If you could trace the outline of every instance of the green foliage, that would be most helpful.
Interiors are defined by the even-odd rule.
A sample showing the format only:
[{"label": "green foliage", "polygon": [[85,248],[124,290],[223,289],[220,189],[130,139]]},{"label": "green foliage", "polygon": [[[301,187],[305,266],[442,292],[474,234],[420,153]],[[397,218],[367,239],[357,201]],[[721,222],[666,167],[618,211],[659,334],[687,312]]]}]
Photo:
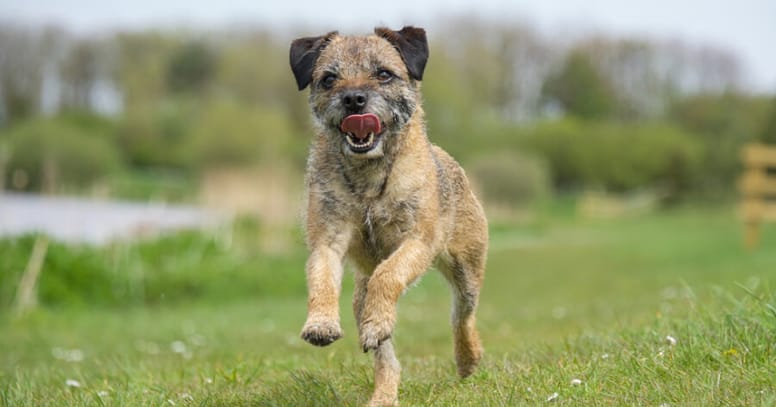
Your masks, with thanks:
[{"label": "green foliage", "polygon": [[629,124],[609,122],[584,122],[572,120],[541,123],[530,131],[524,141],[526,146],[547,159],[557,186],[563,188],[598,187],[613,191],[628,191],[648,187],[660,188],[671,194],[682,194],[692,184],[698,174],[703,151],[702,147],[692,136],[669,124]]},{"label": "green foliage", "polygon": [[[245,298],[269,295],[281,296],[304,293],[303,259],[297,251],[288,256],[263,254],[255,245],[260,227],[242,222],[235,226],[238,239],[245,244],[254,243],[245,247],[228,246],[217,238],[196,232],[188,232],[137,243],[118,243],[105,248],[82,246],[75,247],[56,242],[50,242],[38,286],[39,300],[45,306],[109,306],[113,307],[150,304],[172,304],[195,300],[219,301],[229,298]],[[22,238],[0,240],[0,285],[0,310],[7,308],[13,300],[16,288],[35,241],[33,235]],[[279,274],[288,274],[279,280]],[[304,248],[300,245],[296,248],[300,251]]]},{"label": "green foliage", "polygon": [[530,208],[548,198],[551,190],[550,179],[546,166],[540,159],[522,153],[512,152],[503,152],[498,154],[491,154],[477,158],[467,165],[467,173],[471,176],[472,180],[482,193],[482,197],[486,205],[503,208]]},{"label": "green foliage", "polygon": [[34,190],[45,187],[50,189],[60,185],[71,186],[86,186],[122,168],[122,161],[115,142],[113,126],[110,122],[87,115],[70,115],[48,119],[40,118],[29,121],[14,127],[0,136],[6,138],[10,151],[8,167],[8,176],[17,170],[26,173],[29,183],[23,188]]},{"label": "green foliage", "polygon": [[579,50],[574,50],[567,57],[559,72],[546,78],[542,86],[542,94],[545,99],[559,103],[566,114],[575,117],[588,119],[599,118],[606,118],[614,115],[616,104],[613,88],[589,60],[590,56]]},{"label": "green foliage", "polygon": [[741,172],[740,148],[745,143],[755,140],[762,131],[767,116],[768,99],[759,97],[749,97],[734,93],[723,94],[702,94],[691,96],[677,100],[670,109],[671,120],[690,133],[704,147],[705,153],[701,164],[707,176],[698,179],[694,186],[695,190],[705,195],[728,195],[735,192],[734,185]]},{"label": "green foliage", "polygon": [[776,144],[776,96],[771,103],[771,107],[768,112],[766,120],[759,138],[761,142],[769,144]]},{"label": "green foliage", "polygon": [[120,122],[118,133],[118,142],[128,161],[132,166],[140,168],[158,167],[184,169],[188,168],[192,165],[188,146],[191,138],[190,134],[195,116],[195,107],[181,100],[179,103],[167,102],[160,102],[142,109],[130,110]]},{"label": "green foliage", "polygon": [[219,101],[205,107],[204,111],[196,120],[196,125],[191,134],[190,146],[191,162],[201,167],[248,164],[259,161],[270,162],[281,157],[286,160],[295,158],[299,159],[307,139],[299,140],[294,138],[294,133],[286,115],[280,110],[267,108],[259,109],[248,105],[226,101]]},{"label": "green foliage", "polygon": [[210,83],[214,76],[216,69],[216,57],[210,49],[204,44],[200,42],[190,42],[180,47],[172,56],[167,69],[166,81],[169,89],[173,92],[188,92],[197,93],[201,91]]}]

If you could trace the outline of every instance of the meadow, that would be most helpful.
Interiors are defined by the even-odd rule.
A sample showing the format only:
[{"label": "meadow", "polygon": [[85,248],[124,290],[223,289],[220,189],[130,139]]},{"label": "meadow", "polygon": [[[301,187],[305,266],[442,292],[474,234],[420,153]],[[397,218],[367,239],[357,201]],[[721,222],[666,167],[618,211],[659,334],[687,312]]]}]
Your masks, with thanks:
[{"label": "meadow", "polygon": [[[748,252],[741,244],[741,226],[731,209],[679,209],[612,220],[583,220],[569,214],[540,217],[530,222],[492,222],[491,248],[478,322],[487,353],[479,371],[463,382],[455,375],[449,319],[450,294],[441,276],[430,272],[400,300],[395,342],[403,370],[400,399],[404,406],[513,405],[630,405],[647,406],[776,405],[776,301],[772,288],[776,283],[776,227],[765,228],[761,248]],[[33,238],[0,241],[4,299],[0,322],[0,404],[9,406],[168,405],[355,406],[366,403],[372,387],[371,356],[360,352],[350,307],[351,280],[347,277],[341,303],[345,338],[325,348],[314,348],[298,338],[306,309],[303,267],[306,255],[299,231],[291,231],[289,249],[283,253],[264,253],[255,243],[262,226],[242,223],[227,231],[183,233],[146,242],[118,244],[104,248],[70,248],[53,242],[40,284],[41,307],[19,316],[9,306],[13,272],[25,263]],[[87,270],[82,282],[57,279],[58,272],[69,268]]]}]

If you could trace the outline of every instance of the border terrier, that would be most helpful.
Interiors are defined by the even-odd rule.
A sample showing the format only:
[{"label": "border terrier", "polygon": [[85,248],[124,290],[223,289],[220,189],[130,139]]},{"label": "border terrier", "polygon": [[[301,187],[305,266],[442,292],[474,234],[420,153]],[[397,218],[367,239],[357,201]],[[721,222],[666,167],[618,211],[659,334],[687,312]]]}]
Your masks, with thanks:
[{"label": "border terrier", "polygon": [[369,405],[397,405],[400,368],[391,340],[396,319],[396,304],[402,293],[430,267],[435,266],[449,282],[453,295],[452,325],[458,374],[463,378],[471,375],[483,353],[475,322],[475,312],[484,275],[488,241],[487,221],[462,169],[451,156],[428,140],[421,105],[420,85],[429,53],[424,29],[409,26],[397,31],[377,27],[371,36],[341,36],[337,32],[293,40],[290,49],[290,64],[300,91],[310,86],[309,100],[315,131],[307,163],[306,241],[311,253],[306,265],[308,293],[308,316],[301,333],[302,338],[313,345],[325,346],[342,337],[338,305],[345,258],[355,270],[353,307],[362,350],[374,350],[375,388]]}]

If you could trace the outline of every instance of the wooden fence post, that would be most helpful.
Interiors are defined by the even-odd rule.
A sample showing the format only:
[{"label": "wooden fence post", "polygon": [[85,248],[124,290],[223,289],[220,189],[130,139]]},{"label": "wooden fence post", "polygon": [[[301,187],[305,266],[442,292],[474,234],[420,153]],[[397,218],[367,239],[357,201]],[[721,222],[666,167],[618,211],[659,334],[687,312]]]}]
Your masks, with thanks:
[{"label": "wooden fence post", "polygon": [[739,182],[739,186],[742,196],[742,200],[740,209],[744,224],[744,243],[747,248],[752,249],[757,247],[760,242],[761,223],[767,221],[776,222],[776,174],[769,173],[768,169],[776,169],[776,147],[771,147],[761,144],[746,144],[742,151],[742,157],[745,167],[745,171]]}]

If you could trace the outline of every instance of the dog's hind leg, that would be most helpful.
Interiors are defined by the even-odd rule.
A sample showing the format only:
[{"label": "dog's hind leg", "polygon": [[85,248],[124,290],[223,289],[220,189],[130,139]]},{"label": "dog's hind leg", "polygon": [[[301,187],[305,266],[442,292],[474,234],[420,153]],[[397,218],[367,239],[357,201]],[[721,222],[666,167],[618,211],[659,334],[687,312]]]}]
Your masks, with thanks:
[{"label": "dog's hind leg", "polygon": [[440,268],[450,284],[453,296],[452,325],[454,337],[454,346],[458,373],[461,379],[471,375],[482,357],[483,351],[478,333],[475,326],[476,321],[475,312],[477,307],[484,271],[485,260],[483,255],[469,256],[453,256],[452,261],[440,264]]}]

